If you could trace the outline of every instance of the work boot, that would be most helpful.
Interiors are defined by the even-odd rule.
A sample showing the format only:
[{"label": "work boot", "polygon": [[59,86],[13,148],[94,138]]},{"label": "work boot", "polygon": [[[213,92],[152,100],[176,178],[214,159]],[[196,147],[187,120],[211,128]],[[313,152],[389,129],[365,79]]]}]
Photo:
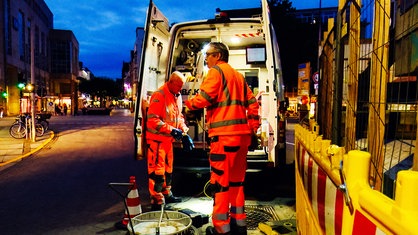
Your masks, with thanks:
[{"label": "work boot", "polygon": [[206,229],[205,234],[208,235],[231,235],[231,233],[230,232],[224,233],[218,233],[214,227],[212,226],[208,226]]},{"label": "work boot", "polygon": [[206,229],[206,233],[204,234],[209,235],[215,235],[216,233],[216,231],[214,227],[212,226],[208,226]]},{"label": "work boot", "polygon": [[171,196],[165,197],[165,202],[166,204],[171,203],[177,203],[182,202],[182,198],[180,197],[176,197],[172,195]]},{"label": "work boot", "polygon": [[122,221],[118,221],[120,222],[116,222],[114,225],[116,229],[117,228],[119,230],[127,230],[127,225],[123,224]]},{"label": "work boot", "polygon": [[245,226],[240,226],[231,224],[231,234],[234,235],[247,235],[247,227]]}]

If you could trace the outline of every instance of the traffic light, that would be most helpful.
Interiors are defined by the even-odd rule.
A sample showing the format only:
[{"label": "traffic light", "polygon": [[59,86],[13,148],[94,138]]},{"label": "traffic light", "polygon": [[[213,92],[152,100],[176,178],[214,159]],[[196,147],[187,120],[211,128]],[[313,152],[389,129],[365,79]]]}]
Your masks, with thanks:
[{"label": "traffic light", "polygon": [[1,91],[1,97],[6,98],[7,98],[8,95],[6,91]]},{"label": "traffic light", "polygon": [[20,81],[17,85],[17,86],[19,89],[23,89],[25,87],[25,83],[21,82]]},{"label": "traffic light", "polygon": [[26,81],[24,77],[23,73],[18,73],[18,81],[17,86],[21,91],[26,85]]},{"label": "traffic light", "polygon": [[302,104],[304,105],[308,104],[309,100],[308,96],[302,96],[301,101]]}]

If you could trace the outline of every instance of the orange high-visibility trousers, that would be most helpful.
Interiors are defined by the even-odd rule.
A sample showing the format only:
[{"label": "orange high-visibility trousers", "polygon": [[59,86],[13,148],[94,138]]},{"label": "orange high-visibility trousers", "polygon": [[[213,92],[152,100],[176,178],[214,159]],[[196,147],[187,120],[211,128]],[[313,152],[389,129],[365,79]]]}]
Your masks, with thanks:
[{"label": "orange high-visibility trousers", "polygon": [[173,168],[173,147],[171,141],[163,141],[163,142],[152,140],[147,140],[148,150],[147,155],[148,165],[149,187],[149,191],[151,198],[151,204],[162,204],[164,197],[168,197],[172,195],[171,189],[171,185]]},{"label": "orange high-visibility trousers", "polygon": [[212,137],[211,141],[209,158],[211,169],[210,183],[213,191],[214,203],[212,217],[212,222],[217,233],[222,234],[230,232],[232,228],[237,226],[242,227],[246,227],[246,217],[244,209],[245,200],[244,189],[244,183],[247,166],[247,154],[250,143],[250,135],[239,135],[237,136],[220,136]]}]

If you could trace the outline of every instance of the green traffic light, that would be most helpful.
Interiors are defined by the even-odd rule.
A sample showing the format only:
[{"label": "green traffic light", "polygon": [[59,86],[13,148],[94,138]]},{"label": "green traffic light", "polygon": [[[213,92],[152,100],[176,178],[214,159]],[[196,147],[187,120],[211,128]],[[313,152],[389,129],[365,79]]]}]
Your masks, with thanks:
[{"label": "green traffic light", "polygon": [[3,98],[7,98],[7,92],[2,92],[2,94],[1,94]]},{"label": "green traffic light", "polygon": [[23,89],[25,86],[25,84],[23,83],[18,83],[17,87],[20,89]]}]

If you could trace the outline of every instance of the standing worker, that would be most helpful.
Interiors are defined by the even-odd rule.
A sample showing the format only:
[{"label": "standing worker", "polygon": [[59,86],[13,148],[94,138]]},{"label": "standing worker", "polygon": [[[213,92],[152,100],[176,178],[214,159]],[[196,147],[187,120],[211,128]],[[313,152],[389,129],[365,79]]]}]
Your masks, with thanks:
[{"label": "standing worker", "polygon": [[184,118],[182,114],[182,99],[180,95],[180,91],[186,79],[180,72],[176,71],[170,75],[169,80],[151,95],[149,108],[147,114],[147,123],[146,134],[148,167],[149,185],[149,189],[151,200],[151,210],[160,210],[163,202],[167,203],[182,202],[181,198],[175,197],[171,191],[172,176],[173,170],[173,141],[183,139],[183,133],[186,134],[189,128],[185,125]]},{"label": "standing worker", "polygon": [[208,133],[210,140],[210,153],[209,160],[211,169],[210,186],[214,200],[212,219],[214,227],[210,226],[206,229],[206,234],[247,234],[246,217],[244,209],[245,200],[244,189],[244,183],[247,166],[246,158],[249,147],[256,143],[252,141],[259,126],[259,118],[258,113],[259,105],[243,76],[228,64],[229,52],[225,44],[217,42],[211,42],[207,50],[205,60],[209,69],[207,76],[203,81],[200,87],[200,93],[184,103],[191,111],[207,107],[207,117]]}]

